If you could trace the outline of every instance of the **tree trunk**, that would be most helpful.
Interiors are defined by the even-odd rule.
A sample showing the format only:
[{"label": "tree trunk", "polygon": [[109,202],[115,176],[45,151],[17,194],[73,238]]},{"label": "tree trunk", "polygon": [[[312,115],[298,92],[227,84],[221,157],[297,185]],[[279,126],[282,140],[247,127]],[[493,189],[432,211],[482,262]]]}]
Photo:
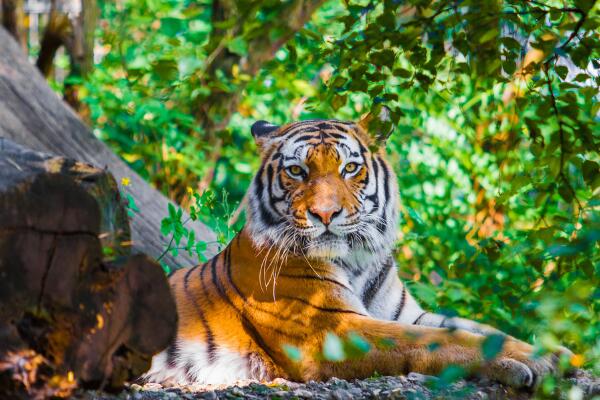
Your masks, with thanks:
[{"label": "tree trunk", "polygon": [[[168,199],[151,187],[93,134],[48,86],[42,76],[28,61],[26,56],[6,32],[0,27],[0,137],[6,137],[33,149],[62,155],[87,162],[107,169],[114,175],[118,183],[123,178],[129,178],[131,183],[129,187],[121,187],[122,191],[131,193],[138,207],[142,211],[133,217],[131,223],[133,250],[156,258],[162,253],[168,241],[160,233],[160,222],[167,214]],[[181,251],[177,257],[166,255],[163,260],[171,267],[187,266],[197,264],[198,260]],[[196,231],[196,237],[207,242],[215,241],[215,235],[201,223],[191,221],[188,226]],[[208,257],[216,251],[216,246],[209,246]]]},{"label": "tree trunk", "polygon": [[99,10],[97,0],[80,0],[81,6],[81,11],[77,17],[71,19],[72,32],[65,43],[70,60],[70,69],[69,74],[65,83],[64,94],[64,100],[78,113],[80,117],[89,122],[89,110],[79,97],[79,92],[81,85],[79,82],[83,79],[93,70],[94,64],[94,34],[99,14]]},{"label": "tree trunk", "polygon": [[27,39],[23,21],[24,23],[24,0],[0,0],[0,3],[2,7],[2,24],[5,28],[17,41],[25,51],[27,48]]},{"label": "tree trunk", "polygon": [[32,151],[5,139],[0,139],[0,393],[11,398],[45,398],[55,395],[66,395],[79,384],[88,387],[121,387],[124,381],[137,377],[149,368],[151,357],[166,347],[176,333],[177,313],[167,280],[160,266],[143,255],[130,256],[127,214],[114,178],[104,170],[61,157],[55,157]]}]

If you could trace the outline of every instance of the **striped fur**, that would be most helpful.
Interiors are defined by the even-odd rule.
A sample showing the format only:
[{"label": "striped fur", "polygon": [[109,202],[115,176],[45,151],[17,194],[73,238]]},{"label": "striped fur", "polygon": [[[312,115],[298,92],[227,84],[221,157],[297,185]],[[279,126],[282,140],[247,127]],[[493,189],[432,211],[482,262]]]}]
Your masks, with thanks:
[{"label": "striped fur", "polygon": [[[395,374],[410,372],[437,373],[450,364],[456,364],[515,386],[530,386],[540,376],[554,369],[550,358],[530,359],[532,347],[507,335],[500,358],[485,363],[479,350],[486,335],[500,331],[462,318],[449,318],[424,311],[399,279],[391,252],[396,236],[398,193],[395,175],[385,159],[383,150],[372,150],[376,145],[360,124],[329,120],[312,120],[289,124],[276,129],[264,124],[270,131],[255,135],[264,160],[249,190],[248,223],[224,251],[205,264],[177,272],[170,278],[179,313],[178,336],[171,346],[153,359],[152,369],[143,377],[148,381],[190,384],[231,383],[240,379],[269,379],[280,377],[297,380],[325,379],[331,376],[350,378],[368,377],[374,373]],[[342,337],[354,331],[374,344],[375,348],[362,359],[336,363],[324,361],[320,354],[327,331]],[[286,345],[300,349],[303,358],[297,362],[287,357]],[[385,339],[395,341],[393,348],[377,346]]]}]

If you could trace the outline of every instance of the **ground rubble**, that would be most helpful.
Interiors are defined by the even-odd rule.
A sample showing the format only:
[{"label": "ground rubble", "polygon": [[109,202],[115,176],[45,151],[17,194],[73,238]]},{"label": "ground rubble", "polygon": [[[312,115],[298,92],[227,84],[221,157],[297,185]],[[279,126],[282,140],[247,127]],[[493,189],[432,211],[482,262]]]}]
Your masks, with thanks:
[{"label": "ground rubble", "polygon": [[[122,399],[128,400],[199,399],[215,400],[220,399],[313,399],[339,400],[362,399],[399,399],[416,400],[439,399],[507,399],[522,400],[533,398],[531,393],[513,390],[498,383],[483,379],[465,381],[461,380],[451,385],[446,385],[438,378],[410,372],[407,376],[388,376],[349,381],[333,378],[326,382],[310,382],[302,384],[279,379],[266,384],[253,381],[244,381],[232,386],[206,386],[164,387],[158,384],[149,384],[143,385],[131,384],[122,393],[110,394],[94,391],[82,392],[74,397],[80,400],[89,400],[93,399],[110,400]],[[564,398],[571,400],[593,399],[600,400],[600,378],[594,378],[582,371],[565,382]]]}]

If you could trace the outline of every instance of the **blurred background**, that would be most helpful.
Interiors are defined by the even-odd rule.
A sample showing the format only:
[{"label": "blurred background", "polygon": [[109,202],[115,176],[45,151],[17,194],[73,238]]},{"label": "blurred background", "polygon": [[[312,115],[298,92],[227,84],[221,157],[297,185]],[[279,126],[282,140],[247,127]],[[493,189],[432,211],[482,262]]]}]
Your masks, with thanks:
[{"label": "blurred background", "polygon": [[[128,0],[2,0],[2,20],[54,88],[108,145],[151,184],[185,208],[196,205],[201,218],[226,243],[244,223],[243,196],[260,162],[249,128],[254,121],[264,119],[277,124],[311,118],[355,119],[384,105],[391,109],[395,129],[387,145],[388,156],[397,174],[402,201],[398,243],[395,251],[400,275],[426,307],[451,315],[469,316],[548,347],[562,343],[577,353],[570,363],[600,371],[600,248],[599,102],[600,66],[599,7],[595,1],[387,0],[190,1]],[[550,396],[554,389],[550,380],[543,392]]]}]

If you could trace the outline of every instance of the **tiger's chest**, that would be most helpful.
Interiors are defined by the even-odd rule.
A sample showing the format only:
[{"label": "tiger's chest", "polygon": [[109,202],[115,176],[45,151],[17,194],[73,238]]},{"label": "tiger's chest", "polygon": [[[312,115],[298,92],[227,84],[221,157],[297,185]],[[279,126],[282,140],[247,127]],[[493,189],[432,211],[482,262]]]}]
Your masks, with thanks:
[{"label": "tiger's chest", "polygon": [[200,340],[178,340],[175,346],[177,350],[175,357],[171,357],[168,351],[164,351],[153,358],[151,369],[146,375],[147,380],[161,382],[170,382],[177,385],[198,384],[233,384],[239,381],[252,379],[263,380],[268,376],[264,363],[257,354],[244,354],[221,347],[209,352],[207,344]]}]

